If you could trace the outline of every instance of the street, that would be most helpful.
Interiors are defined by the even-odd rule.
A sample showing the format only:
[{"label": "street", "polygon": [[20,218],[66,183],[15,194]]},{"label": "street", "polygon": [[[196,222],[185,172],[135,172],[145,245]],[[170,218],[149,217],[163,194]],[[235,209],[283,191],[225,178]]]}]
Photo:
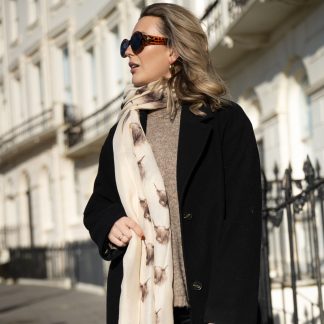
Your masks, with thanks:
[{"label": "street", "polygon": [[72,290],[42,286],[20,285],[21,284],[10,285],[0,284],[0,324],[105,324],[105,296],[93,293],[85,292],[77,290]]}]

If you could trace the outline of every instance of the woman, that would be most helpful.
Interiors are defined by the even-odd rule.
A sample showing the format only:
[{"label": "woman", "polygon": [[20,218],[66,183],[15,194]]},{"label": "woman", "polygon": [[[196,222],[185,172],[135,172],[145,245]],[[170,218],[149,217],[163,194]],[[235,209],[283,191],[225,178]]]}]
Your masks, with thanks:
[{"label": "woman", "polygon": [[251,123],[241,108],[236,104],[223,98],[225,88],[222,82],[212,71],[208,50],[207,38],[201,27],[198,19],[187,10],[175,4],[152,4],[143,10],[130,39],[121,43],[121,56],[128,58],[133,86],[126,89],[118,124],[111,129],[100,154],[98,174],[95,181],[94,190],[85,210],[84,222],[104,259],[111,260],[108,278],[107,299],[107,324],[123,323],[160,324],[184,323],[251,324],[256,323],[260,240],[261,206],[259,157]]}]

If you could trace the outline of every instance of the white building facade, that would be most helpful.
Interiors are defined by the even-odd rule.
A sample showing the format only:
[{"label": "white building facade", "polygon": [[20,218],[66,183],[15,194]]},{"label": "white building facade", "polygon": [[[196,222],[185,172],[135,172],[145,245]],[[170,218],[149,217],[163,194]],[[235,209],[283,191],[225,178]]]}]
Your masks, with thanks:
[{"label": "white building facade", "polygon": [[[129,36],[143,6],[157,1],[115,0],[1,0],[0,5],[0,247],[45,246],[61,245],[70,242],[88,240],[89,236],[83,225],[83,210],[92,190],[101,146],[110,128],[114,124],[120,104],[122,91],[130,76],[127,65],[119,55],[119,42]],[[274,163],[278,162],[280,177],[290,162],[296,179],[302,178],[303,163],[307,154],[324,166],[324,19],[324,2],[319,0],[215,0],[158,1],[175,2],[190,9],[202,20],[202,24],[209,37],[209,45],[215,67],[228,84],[232,98],[240,104],[252,121],[259,146],[265,174],[272,179]]]},{"label": "white building facade", "polygon": [[[113,122],[114,114],[109,112],[109,119],[95,120],[101,125],[85,131],[80,148],[73,150],[68,148],[64,132],[69,122],[85,118],[101,109],[122,91],[122,87],[128,77],[126,67],[118,56],[120,38],[130,32],[132,23],[128,12],[133,11],[133,23],[140,12],[138,7],[129,1],[1,1],[1,27],[0,73],[0,171],[1,182],[0,215],[1,241],[6,247],[57,244],[71,241],[88,239],[88,234],[82,223],[82,211],[86,200],[89,196],[96,171],[99,147]],[[97,117],[102,118],[106,117],[106,113]]]},{"label": "white building facade", "polygon": [[[33,0],[29,1],[3,0],[1,4],[0,37],[0,198],[0,220],[1,244],[8,247],[36,245],[59,244],[72,241],[88,239],[88,234],[82,223],[82,213],[90,194],[97,169],[98,155],[103,141],[116,118],[116,113],[120,105],[120,96],[124,86],[129,80],[128,66],[119,55],[119,46],[121,39],[129,36],[143,6],[149,2],[124,0],[118,1],[100,0],[96,1],[76,0]],[[203,2],[184,1],[180,3],[204,13]],[[71,132],[65,133],[69,124],[81,121]]]}]

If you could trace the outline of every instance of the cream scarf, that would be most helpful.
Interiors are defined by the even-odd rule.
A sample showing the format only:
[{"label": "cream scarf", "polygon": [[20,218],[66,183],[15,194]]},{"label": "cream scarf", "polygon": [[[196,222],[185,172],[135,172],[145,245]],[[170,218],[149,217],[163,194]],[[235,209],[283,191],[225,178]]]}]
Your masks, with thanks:
[{"label": "cream scarf", "polygon": [[151,147],[146,138],[139,119],[139,109],[146,109],[151,110],[166,107],[166,102],[162,86],[156,81],[139,88],[130,87],[125,90],[122,108],[113,141],[115,173],[117,187],[119,195],[127,216],[131,217],[142,227],[145,237],[144,242],[133,232],[125,254],[123,258],[123,276],[119,308],[119,324],[173,324],[173,292],[172,288],[173,274],[170,221],[168,202],[163,179],[152,151]]}]

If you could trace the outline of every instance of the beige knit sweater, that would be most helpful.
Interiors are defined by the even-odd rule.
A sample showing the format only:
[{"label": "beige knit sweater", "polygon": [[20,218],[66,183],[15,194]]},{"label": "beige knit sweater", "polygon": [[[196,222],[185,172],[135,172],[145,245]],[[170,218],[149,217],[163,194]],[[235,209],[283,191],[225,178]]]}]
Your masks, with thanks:
[{"label": "beige knit sweater", "polygon": [[179,110],[173,122],[171,121],[166,109],[159,109],[148,112],[146,136],[152,148],[156,160],[163,178],[168,197],[171,222],[171,230],[174,277],[173,282],[174,306],[179,307],[188,306],[188,294],[186,290],[186,282],[184,264],[183,259],[179,210],[176,175],[176,168],[178,144],[179,131],[181,110]]}]

